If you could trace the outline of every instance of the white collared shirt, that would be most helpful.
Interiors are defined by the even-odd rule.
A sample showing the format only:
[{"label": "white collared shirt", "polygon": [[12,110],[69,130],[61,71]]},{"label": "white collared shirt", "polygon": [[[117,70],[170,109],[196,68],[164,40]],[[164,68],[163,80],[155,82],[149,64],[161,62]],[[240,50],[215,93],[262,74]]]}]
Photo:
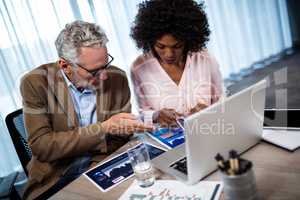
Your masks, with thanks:
[{"label": "white collared shirt", "polygon": [[77,89],[73,83],[69,80],[63,71],[62,69],[61,72],[68,87],[68,89],[73,101],[74,107],[76,113],[81,127],[83,127],[91,124],[96,122],[97,120],[96,107],[96,91],[95,91],[91,89],[85,89],[81,92]]}]

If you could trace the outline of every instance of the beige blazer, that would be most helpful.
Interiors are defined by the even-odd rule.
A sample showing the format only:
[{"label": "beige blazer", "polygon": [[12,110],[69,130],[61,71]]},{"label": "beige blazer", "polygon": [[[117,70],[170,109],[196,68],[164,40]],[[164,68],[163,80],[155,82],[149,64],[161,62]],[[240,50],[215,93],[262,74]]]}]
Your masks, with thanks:
[{"label": "beige blazer", "polygon": [[[107,134],[103,132],[100,123],[95,124],[84,127],[79,127],[79,123],[74,108],[73,103],[66,84],[56,62],[40,66],[24,76],[21,82],[20,88],[23,99],[24,122],[28,135],[28,142],[33,154],[32,158],[27,167],[29,178],[25,193],[24,194],[24,199],[32,199],[38,196],[47,190],[57,182],[61,176],[76,157],[88,152],[92,153],[92,161],[99,162],[109,154],[128,141],[126,137],[115,137],[109,140]],[[103,81],[97,91],[97,121],[102,122],[118,112],[131,112],[130,96],[130,92],[127,79],[124,71],[112,66],[108,71],[108,80]]]}]

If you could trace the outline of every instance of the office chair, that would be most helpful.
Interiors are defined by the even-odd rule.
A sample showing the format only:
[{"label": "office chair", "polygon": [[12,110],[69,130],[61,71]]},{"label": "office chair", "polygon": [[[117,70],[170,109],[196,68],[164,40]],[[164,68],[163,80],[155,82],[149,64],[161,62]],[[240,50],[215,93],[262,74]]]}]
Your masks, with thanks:
[{"label": "office chair", "polygon": [[13,142],[15,148],[22,165],[27,176],[28,174],[26,167],[32,156],[32,154],[31,150],[28,145],[27,140],[27,134],[24,125],[23,117],[23,113],[22,108],[11,113],[6,117],[5,122]]},{"label": "office chair", "polygon": [[16,190],[14,186],[14,184],[18,175],[18,172],[13,172],[8,175],[4,177],[0,177],[0,200],[10,200],[8,199],[15,200],[21,200],[20,196],[19,196],[17,191]]}]

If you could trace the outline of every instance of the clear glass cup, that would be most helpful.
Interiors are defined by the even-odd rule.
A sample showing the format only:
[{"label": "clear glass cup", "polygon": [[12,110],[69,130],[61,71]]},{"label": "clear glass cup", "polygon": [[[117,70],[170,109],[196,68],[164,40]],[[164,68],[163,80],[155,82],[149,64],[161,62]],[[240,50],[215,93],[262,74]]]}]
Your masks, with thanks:
[{"label": "clear glass cup", "polygon": [[146,146],[144,143],[140,143],[135,146],[136,147],[130,148],[127,152],[128,156],[132,167],[136,178],[140,187],[148,187],[154,184],[155,179],[154,172],[150,159],[150,157]]}]

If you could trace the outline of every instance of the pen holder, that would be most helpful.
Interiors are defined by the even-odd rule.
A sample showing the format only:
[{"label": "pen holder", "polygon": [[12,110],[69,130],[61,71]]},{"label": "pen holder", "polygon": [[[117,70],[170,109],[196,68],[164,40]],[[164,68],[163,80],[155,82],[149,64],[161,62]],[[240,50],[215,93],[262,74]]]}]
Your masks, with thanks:
[{"label": "pen holder", "polygon": [[242,174],[238,175],[229,175],[223,172],[220,172],[224,188],[224,196],[226,200],[256,200],[258,199],[257,194],[255,178],[252,168],[246,172]]}]

